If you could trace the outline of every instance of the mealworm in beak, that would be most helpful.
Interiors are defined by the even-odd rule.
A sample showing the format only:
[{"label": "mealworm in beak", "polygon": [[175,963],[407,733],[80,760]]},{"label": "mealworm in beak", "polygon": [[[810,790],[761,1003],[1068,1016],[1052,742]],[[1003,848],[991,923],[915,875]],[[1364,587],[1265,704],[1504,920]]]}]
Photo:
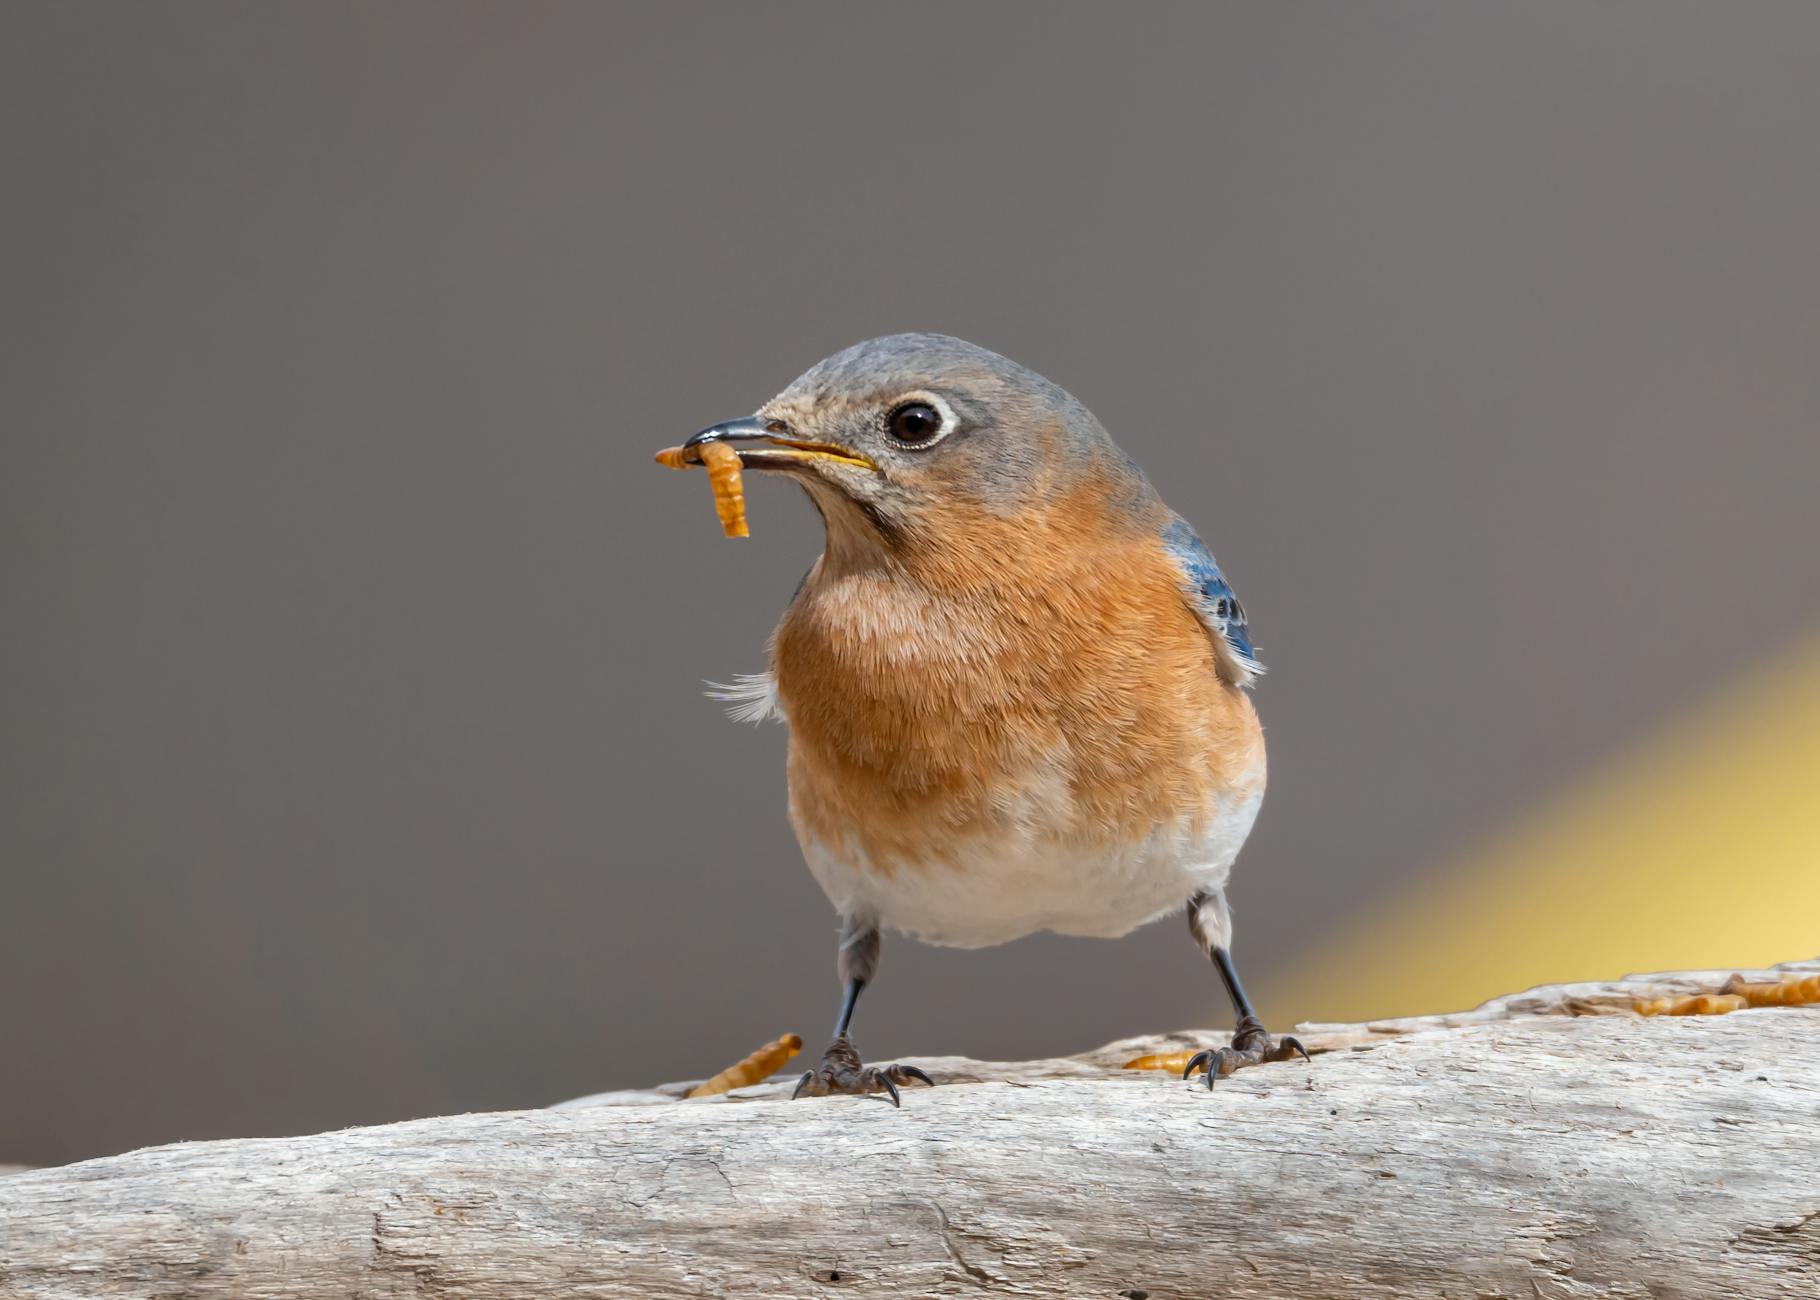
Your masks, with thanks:
[{"label": "mealworm in beak", "polygon": [[656,453],[657,463],[672,469],[685,469],[697,463],[707,468],[718,517],[726,537],[747,537],[750,533],[745,511],[740,459],[737,451],[723,442],[707,442],[694,449],[679,447],[666,448]]}]

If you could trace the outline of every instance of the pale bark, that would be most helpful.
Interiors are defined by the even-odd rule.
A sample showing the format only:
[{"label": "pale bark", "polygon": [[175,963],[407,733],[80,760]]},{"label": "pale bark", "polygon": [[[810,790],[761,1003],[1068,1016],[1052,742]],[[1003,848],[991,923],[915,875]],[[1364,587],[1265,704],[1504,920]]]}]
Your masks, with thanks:
[{"label": "pale bark", "polygon": [[552,1110],[461,1116],[297,1138],[183,1144],[0,1178],[0,1295],[12,1300],[135,1297],[458,1296],[467,1298],[908,1295],[1120,1296],[1813,1297],[1820,1294],[1820,1009],[1755,1010],[1701,1019],[1641,1019],[1622,1011],[1638,990],[1717,988],[1724,972],[1539,990],[1461,1016],[1310,1029],[1315,1062],[1258,1066],[1207,1089],[1115,1067],[1124,1057],[1216,1035],[1131,1040],[1078,1058],[1008,1064],[919,1057],[943,1086],[907,1090],[902,1111],[874,1099],[783,1100],[783,1080],[710,1100],[676,1102],[681,1086],[585,1099]]}]

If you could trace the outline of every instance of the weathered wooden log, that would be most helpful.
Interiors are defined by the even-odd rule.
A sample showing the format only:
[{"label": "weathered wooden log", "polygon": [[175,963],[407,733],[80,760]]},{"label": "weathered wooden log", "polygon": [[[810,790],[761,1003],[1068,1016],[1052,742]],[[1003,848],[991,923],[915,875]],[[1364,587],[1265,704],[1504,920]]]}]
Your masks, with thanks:
[{"label": "weathered wooden log", "polygon": [[1116,1069],[1122,1058],[1216,1035],[1130,1040],[1078,1058],[1011,1064],[920,1058],[944,1085],[907,1091],[901,1111],[873,1098],[786,1102],[781,1080],[700,1102],[674,1099],[687,1085],[589,1098],[562,1108],[435,1119],[290,1139],[187,1143],[0,1178],[0,1294],[9,1300],[210,1297],[640,1297],[1002,1294],[1035,1297],[1490,1296],[1813,1297],[1820,1294],[1820,1009],[1764,1009],[1706,1018],[1640,1019],[1623,1010],[1638,992],[1716,989],[1726,971],[1537,990],[1460,1016],[1309,1029],[1315,1061],[1245,1069],[1210,1090],[1157,1074]]}]

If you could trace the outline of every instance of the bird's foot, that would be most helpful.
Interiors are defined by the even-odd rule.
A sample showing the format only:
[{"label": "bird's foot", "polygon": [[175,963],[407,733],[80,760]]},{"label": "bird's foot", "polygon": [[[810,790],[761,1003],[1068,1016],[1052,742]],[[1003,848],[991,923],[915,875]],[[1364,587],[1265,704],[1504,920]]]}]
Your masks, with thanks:
[{"label": "bird's foot", "polygon": [[850,1039],[843,1036],[836,1038],[826,1049],[820,1066],[804,1073],[793,1094],[793,1098],[836,1094],[859,1095],[886,1094],[894,1106],[900,1105],[899,1085],[915,1081],[934,1087],[934,1079],[916,1067],[900,1064],[877,1067],[864,1066]]},{"label": "bird's foot", "polygon": [[1246,1016],[1239,1024],[1229,1046],[1201,1051],[1189,1060],[1182,1078],[1188,1079],[1198,1070],[1204,1070],[1206,1085],[1210,1090],[1216,1080],[1243,1066],[1290,1060],[1299,1055],[1305,1060],[1310,1059],[1307,1051],[1297,1039],[1289,1035],[1274,1040],[1254,1017]]}]

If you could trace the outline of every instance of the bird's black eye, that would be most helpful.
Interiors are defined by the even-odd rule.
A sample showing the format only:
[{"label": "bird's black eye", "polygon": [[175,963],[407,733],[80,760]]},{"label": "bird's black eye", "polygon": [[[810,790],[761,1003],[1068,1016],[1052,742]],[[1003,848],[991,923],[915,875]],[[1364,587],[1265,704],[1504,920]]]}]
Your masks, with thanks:
[{"label": "bird's black eye", "polygon": [[898,407],[890,415],[888,425],[890,435],[900,443],[913,446],[930,443],[942,430],[942,416],[933,406],[922,402],[911,402]]}]

